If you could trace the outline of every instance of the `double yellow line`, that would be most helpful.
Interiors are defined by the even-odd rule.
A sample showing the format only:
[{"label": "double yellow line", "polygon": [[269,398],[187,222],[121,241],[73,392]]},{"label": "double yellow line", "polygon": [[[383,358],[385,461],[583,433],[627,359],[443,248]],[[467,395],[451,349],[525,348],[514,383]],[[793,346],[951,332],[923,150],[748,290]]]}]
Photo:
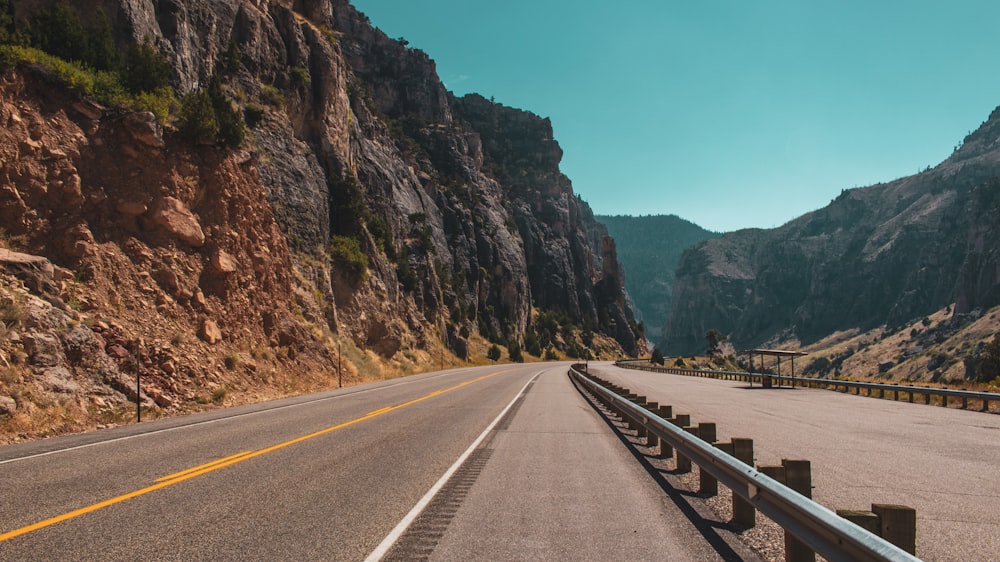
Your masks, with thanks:
[{"label": "double yellow line", "polygon": [[208,473],[332,432],[426,400],[501,374],[508,371],[500,371],[461,383],[445,389],[436,391],[407,402],[373,411],[361,417],[256,451],[246,451],[191,468],[157,479],[153,485],[47,519],[24,527],[0,534],[0,542],[2,542],[99,510]]}]

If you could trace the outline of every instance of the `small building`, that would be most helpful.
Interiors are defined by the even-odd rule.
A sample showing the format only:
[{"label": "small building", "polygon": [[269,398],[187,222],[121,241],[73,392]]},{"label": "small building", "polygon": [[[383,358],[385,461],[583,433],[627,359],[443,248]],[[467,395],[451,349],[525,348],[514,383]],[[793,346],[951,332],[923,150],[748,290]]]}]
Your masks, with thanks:
[{"label": "small building", "polygon": [[[794,377],[794,358],[807,355],[806,353],[797,351],[765,349],[748,349],[740,352],[741,355],[749,355],[750,372],[754,373],[754,355],[760,356],[760,370],[763,374],[765,367],[765,357],[776,357],[776,375],[780,377],[781,373],[781,359],[786,357],[790,358],[790,376]],[[773,383],[772,377],[764,377],[762,380],[765,388],[770,387]],[[790,386],[794,387],[794,378]],[[777,380],[780,387],[780,378]]]}]

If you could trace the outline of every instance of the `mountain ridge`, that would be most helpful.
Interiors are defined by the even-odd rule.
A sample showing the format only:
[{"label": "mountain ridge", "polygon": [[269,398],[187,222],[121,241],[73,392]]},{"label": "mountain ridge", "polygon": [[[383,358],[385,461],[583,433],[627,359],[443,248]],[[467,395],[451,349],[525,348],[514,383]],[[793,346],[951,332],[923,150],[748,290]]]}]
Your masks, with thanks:
[{"label": "mountain ridge", "polygon": [[668,320],[676,266],[684,250],[699,242],[721,235],[674,215],[653,215],[639,216],[617,215],[598,215],[596,219],[606,226],[617,244],[619,258],[625,270],[625,285],[631,299],[637,320],[642,321],[647,341],[661,348],[665,348],[664,329]]},{"label": "mountain ridge", "polygon": [[1000,112],[994,111],[988,120],[970,134],[947,160],[922,173],[881,184],[844,191],[827,206],[804,215],[774,229],[751,229],[734,232],[696,246],[684,254],[678,266],[668,338],[668,352],[682,354],[701,351],[704,332],[712,327],[729,336],[738,347],[749,347],[783,339],[798,339],[805,345],[840,330],[858,328],[865,332],[883,324],[893,329],[954,303],[959,314],[1000,305],[1000,258],[994,241],[1000,238],[997,228],[1000,161]]}]

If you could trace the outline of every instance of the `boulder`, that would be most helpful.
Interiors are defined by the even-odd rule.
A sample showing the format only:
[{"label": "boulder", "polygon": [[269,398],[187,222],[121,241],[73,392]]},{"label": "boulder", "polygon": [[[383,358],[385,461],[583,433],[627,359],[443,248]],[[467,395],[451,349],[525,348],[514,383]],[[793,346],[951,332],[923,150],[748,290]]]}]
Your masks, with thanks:
[{"label": "boulder", "polygon": [[0,396],[0,415],[9,415],[14,413],[17,409],[17,405],[16,401],[12,398],[7,396]]},{"label": "boulder", "polygon": [[160,148],[164,146],[162,130],[157,121],[155,115],[151,112],[137,112],[128,114],[122,119],[122,124],[129,135],[136,141],[149,147]]},{"label": "boulder", "polygon": [[212,346],[222,340],[222,334],[220,328],[214,320],[210,319],[204,319],[198,333],[198,337]]},{"label": "boulder", "polygon": [[239,264],[233,256],[222,250],[216,250],[211,257],[211,265],[214,271],[221,274],[227,274],[235,272]]},{"label": "boulder", "polygon": [[152,215],[151,219],[154,224],[162,228],[177,238],[194,247],[202,247],[205,243],[206,237],[197,218],[181,201],[172,197],[164,197],[158,204]]}]

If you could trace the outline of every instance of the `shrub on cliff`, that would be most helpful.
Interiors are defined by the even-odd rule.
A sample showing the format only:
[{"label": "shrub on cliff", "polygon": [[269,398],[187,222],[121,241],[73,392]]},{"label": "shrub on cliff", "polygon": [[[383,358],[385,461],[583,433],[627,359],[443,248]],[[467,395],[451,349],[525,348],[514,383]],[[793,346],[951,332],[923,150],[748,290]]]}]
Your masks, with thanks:
[{"label": "shrub on cliff", "polygon": [[0,65],[7,67],[25,64],[43,68],[59,83],[69,89],[93,98],[104,105],[136,111],[152,111],[161,123],[166,123],[170,115],[177,111],[178,104],[169,80],[173,70],[168,60],[147,41],[141,45],[129,45],[123,57],[119,56],[107,17],[98,12],[95,27],[85,28],[65,0],[57,1],[49,10],[39,12],[16,28],[9,0],[0,0]]},{"label": "shrub on cliff", "polygon": [[508,353],[511,361],[520,363],[524,361],[522,350],[520,344],[516,341],[511,341],[508,345]]},{"label": "shrub on cliff", "polygon": [[218,142],[231,147],[237,147],[243,142],[246,132],[246,126],[241,113],[235,109],[222,90],[221,83],[217,77],[213,77],[207,90],[202,90],[189,93],[183,98],[179,117],[181,121],[180,130],[183,136],[192,142],[204,144]]},{"label": "shrub on cliff", "polygon": [[219,132],[219,127],[212,104],[210,96],[204,91],[190,92],[182,99],[179,117],[181,121],[180,132],[188,140],[195,143],[209,143],[214,142]]},{"label": "shrub on cliff", "polygon": [[331,237],[329,248],[331,257],[339,267],[343,269],[351,283],[357,283],[367,279],[368,269],[368,257],[361,249],[359,241],[354,238],[336,235]]},{"label": "shrub on cliff", "polygon": [[980,382],[989,382],[1000,378],[1000,335],[996,335],[990,344],[987,345],[979,359],[976,369],[977,380]]}]

